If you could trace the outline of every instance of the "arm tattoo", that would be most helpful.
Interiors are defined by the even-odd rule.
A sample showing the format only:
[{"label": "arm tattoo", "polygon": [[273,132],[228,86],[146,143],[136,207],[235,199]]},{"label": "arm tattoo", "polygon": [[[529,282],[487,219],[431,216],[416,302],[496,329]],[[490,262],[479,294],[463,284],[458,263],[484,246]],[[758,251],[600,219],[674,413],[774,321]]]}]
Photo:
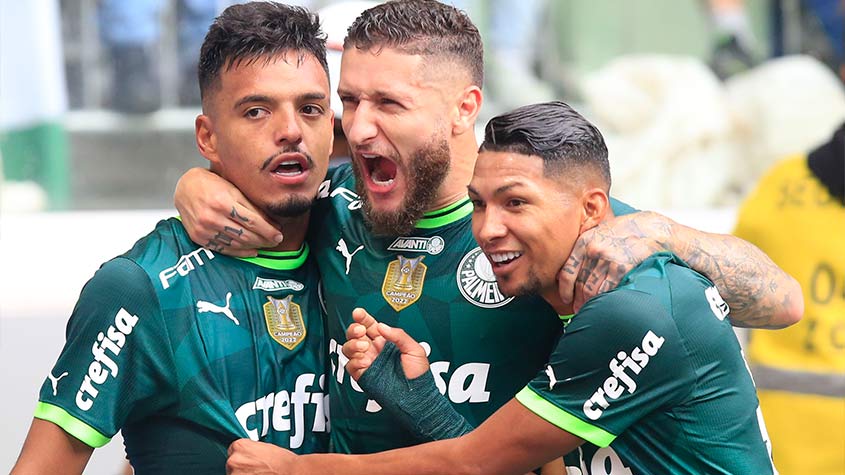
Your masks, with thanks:
[{"label": "arm tattoo", "polygon": [[698,237],[689,242],[685,259],[691,267],[706,275],[718,288],[729,305],[731,320],[735,326],[750,327],[772,327],[772,319],[781,307],[789,303],[789,292],[779,295],[784,279],[788,277],[764,254],[752,245],[731,236],[713,235],[704,240]]}]

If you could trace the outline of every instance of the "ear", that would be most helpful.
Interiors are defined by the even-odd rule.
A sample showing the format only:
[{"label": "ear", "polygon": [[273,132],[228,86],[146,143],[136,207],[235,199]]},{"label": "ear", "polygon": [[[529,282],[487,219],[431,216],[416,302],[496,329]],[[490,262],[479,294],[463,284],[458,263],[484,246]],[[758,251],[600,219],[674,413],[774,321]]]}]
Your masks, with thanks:
[{"label": "ear", "polygon": [[197,146],[200,153],[214,165],[219,164],[219,159],[216,147],[216,136],[211,118],[206,115],[198,115],[195,121],[195,133]]},{"label": "ear", "polygon": [[591,188],[586,190],[582,196],[582,218],[581,227],[579,233],[580,234],[596,226],[605,219],[610,208],[608,195],[601,188]]},{"label": "ear", "polygon": [[452,129],[453,135],[460,135],[468,131],[474,134],[474,126],[483,101],[483,95],[481,89],[477,86],[471,85],[465,88],[460,94],[455,117],[453,118]]}]

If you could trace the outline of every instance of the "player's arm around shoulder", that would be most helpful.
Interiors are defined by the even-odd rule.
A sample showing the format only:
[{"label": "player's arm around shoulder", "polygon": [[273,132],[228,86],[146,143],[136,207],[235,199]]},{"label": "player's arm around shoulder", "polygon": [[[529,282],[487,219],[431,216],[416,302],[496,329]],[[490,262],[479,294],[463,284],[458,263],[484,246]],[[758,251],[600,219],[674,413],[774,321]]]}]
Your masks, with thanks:
[{"label": "player's arm around shoulder", "polygon": [[146,273],[135,263],[125,258],[116,258],[104,264],[84,287],[67,325],[66,342],[55,365],[42,385],[33,421],[18,460],[12,472],[16,474],[41,473],[81,473],[95,448],[105,445],[119,429],[134,400],[127,396],[126,381],[139,375],[139,365],[130,361],[137,353],[133,346],[142,336],[138,330],[141,317],[158,311],[157,301]]}]

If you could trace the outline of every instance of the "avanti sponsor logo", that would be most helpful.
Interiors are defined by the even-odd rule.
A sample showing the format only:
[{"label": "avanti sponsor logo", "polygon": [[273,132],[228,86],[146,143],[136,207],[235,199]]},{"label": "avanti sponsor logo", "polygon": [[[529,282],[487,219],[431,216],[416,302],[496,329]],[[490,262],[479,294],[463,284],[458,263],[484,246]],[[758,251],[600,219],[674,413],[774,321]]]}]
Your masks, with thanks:
[{"label": "avanti sponsor logo", "polygon": [[202,267],[205,263],[202,256],[203,253],[209,261],[214,259],[214,254],[209,250],[205,248],[199,248],[191,253],[181,256],[175,265],[162,270],[159,274],[159,276],[163,289],[167,290],[170,286],[170,280],[179,276],[183,277],[187,275],[197,267]]},{"label": "avanti sponsor logo", "polygon": [[304,285],[298,281],[292,280],[286,280],[266,279],[261,277],[257,277],[252,287],[253,290],[261,290],[270,292],[286,290],[300,291],[304,289]]},{"label": "avanti sponsor logo", "polygon": [[505,297],[499,289],[490,262],[478,246],[477,247],[464,256],[458,267],[456,275],[458,288],[466,300],[475,305],[484,308],[495,308],[503,306],[512,301],[514,297]]},{"label": "avanti sponsor logo", "polygon": [[438,236],[428,238],[418,237],[398,237],[387,249],[392,251],[423,252],[432,255],[436,255],[442,252],[445,247],[445,242],[443,238]]},{"label": "avanti sponsor logo", "polygon": [[650,358],[656,356],[666,339],[657,335],[649,330],[643,338],[640,346],[634,348],[631,352],[630,356],[623,351],[619,351],[616,356],[609,363],[609,368],[612,374],[594,393],[591,398],[585,401],[583,407],[584,414],[591,420],[598,420],[605,410],[610,406],[611,402],[621,397],[625,390],[632,394],[637,390],[637,384],[632,376],[625,372],[627,368],[636,376],[650,363]]},{"label": "avanti sponsor logo", "polygon": [[107,349],[114,357],[118,356],[125,344],[127,337],[133,330],[139,319],[121,307],[114,319],[114,324],[109,326],[105,332],[100,332],[92,347],[93,361],[88,368],[88,374],[84,376],[83,381],[76,396],[76,404],[81,410],[86,411],[90,409],[99,393],[97,386],[105,383],[110,374],[115,379],[119,373],[119,365],[106,353]]}]

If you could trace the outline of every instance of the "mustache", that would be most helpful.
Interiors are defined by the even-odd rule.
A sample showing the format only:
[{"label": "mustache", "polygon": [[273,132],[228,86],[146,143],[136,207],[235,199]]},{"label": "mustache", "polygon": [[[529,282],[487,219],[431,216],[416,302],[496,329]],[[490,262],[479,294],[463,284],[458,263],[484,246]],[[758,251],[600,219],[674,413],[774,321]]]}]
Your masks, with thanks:
[{"label": "mustache", "polygon": [[270,157],[266,158],[261,167],[261,171],[265,171],[272,161],[282,154],[296,153],[304,156],[309,167],[309,168],[313,168],[314,162],[310,154],[305,152],[300,149],[299,145],[288,145],[273,153]]}]

